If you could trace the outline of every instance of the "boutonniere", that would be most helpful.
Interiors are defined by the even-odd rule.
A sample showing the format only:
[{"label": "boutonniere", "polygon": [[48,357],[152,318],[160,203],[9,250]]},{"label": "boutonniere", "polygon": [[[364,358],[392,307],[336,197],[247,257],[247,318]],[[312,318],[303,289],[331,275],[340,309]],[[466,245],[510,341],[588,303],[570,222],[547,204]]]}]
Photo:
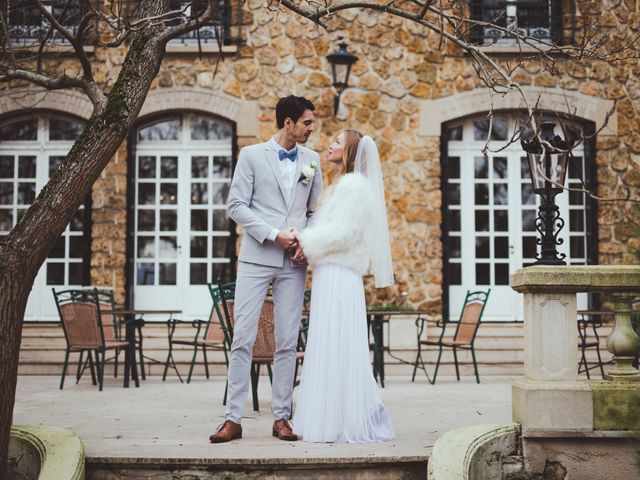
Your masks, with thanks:
[{"label": "boutonniere", "polygon": [[312,180],[315,175],[316,170],[318,165],[316,161],[313,161],[303,167],[298,181],[305,185],[306,185]]}]

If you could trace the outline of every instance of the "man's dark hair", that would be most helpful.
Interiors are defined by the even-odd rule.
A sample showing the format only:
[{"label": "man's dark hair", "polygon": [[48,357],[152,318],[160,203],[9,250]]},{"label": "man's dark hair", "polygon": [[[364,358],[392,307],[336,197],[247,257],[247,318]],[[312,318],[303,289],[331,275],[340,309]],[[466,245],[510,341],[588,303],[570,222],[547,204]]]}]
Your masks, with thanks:
[{"label": "man's dark hair", "polygon": [[290,96],[284,97],[279,100],[276,106],[276,116],[277,126],[279,129],[284,127],[285,119],[288,117],[292,119],[294,123],[301,117],[305,110],[315,111],[315,107],[311,101],[303,97],[291,95]]}]

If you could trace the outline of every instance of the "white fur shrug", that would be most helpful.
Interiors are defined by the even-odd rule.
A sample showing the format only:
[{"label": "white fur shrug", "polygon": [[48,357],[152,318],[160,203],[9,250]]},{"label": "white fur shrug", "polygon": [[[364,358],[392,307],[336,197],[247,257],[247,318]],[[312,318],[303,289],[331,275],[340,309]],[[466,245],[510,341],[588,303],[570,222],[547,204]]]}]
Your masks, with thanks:
[{"label": "white fur shrug", "polygon": [[327,197],[321,198],[319,207],[314,215],[312,224],[300,233],[300,242],[306,257],[312,264],[333,263],[349,267],[363,275],[368,272],[371,256],[371,237],[368,220],[372,214],[372,193],[367,179],[360,173],[345,174],[332,190],[327,192]]}]

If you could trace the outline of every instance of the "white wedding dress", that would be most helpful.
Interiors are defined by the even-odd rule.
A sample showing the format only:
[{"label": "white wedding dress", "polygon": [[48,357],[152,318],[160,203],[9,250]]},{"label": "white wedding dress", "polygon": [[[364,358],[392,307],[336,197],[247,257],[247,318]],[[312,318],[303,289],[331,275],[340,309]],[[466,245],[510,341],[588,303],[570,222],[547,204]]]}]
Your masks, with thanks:
[{"label": "white wedding dress", "polygon": [[369,267],[371,251],[369,247],[370,201],[367,182],[361,174],[344,175],[334,189],[329,190],[316,215],[313,225],[302,233],[301,242],[306,255],[314,266],[308,337],[293,423],[294,432],[309,442],[376,442],[394,440],[395,434],[389,415],[382,401],[373,375],[369,350],[365,300],[362,276]]}]

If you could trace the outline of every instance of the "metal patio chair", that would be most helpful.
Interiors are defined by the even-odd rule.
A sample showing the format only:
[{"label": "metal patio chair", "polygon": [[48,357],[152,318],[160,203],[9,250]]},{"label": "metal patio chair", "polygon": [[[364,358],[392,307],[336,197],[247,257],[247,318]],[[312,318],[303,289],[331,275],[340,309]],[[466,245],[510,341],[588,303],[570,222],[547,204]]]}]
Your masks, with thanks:
[{"label": "metal patio chair", "polygon": [[[438,340],[421,339],[425,326],[426,319],[420,318],[416,319],[417,335],[417,352],[412,379],[414,382],[417,369],[420,365],[425,373],[430,384],[435,384],[436,379],[442,356],[443,348],[451,348],[453,351],[457,380],[460,380],[457,349],[470,350],[472,357],[476,382],[480,383],[474,346],[476,336],[491,288],[486,291],[467,291],[461,313],[458,322],[453,322],[444,320],[436,322],[436,326],[441,328]],[[422,346],[438,346],[438,354],[433,379],[430,378],[423,361],[422,354]],[[451,339],[445,339],[445,334],[448,325],[456,325],[455,332]]]},{"label": "metal patio chair", "polygon": [[[207,349],[212,350],[221,350],[224,352],[225,362],[228,368],[228,350],[224,332],[222,328],[223,322],[219,315],[219,310],[216,305],[220,301],[218,285],[207,284],[213,301],[210,313],[208,320],[202,320],[198,319],[191,321],[187,321],[171,318],[168,322],[168,333],[169,349],[162,379],[165,380],[170,363],[176,371],[181,382],[182,379],[177,369],[173,355],[173,349],[174,345],[180,345],[193,347],[193,354],[187,379],[187,383],[190,383],[197,356],[199,349],[202,349],[206,378],[210,379],[209,370],[209,365],[207,355]],[[190,324],[196,330],[191,338],[183,338],[174,336],[176,328],[180,324]]]},{"label": "metal patio chair", "polygon": [[[105,355],[107,350],[117,350],[131,347],[129,343],[118,339],[117,328],[113,323],[109,323],[109,315],[104,316],[105,324],[101,312],[101,304],[106,305],[104,296],[99,293],[97,289],[89,290],[72,289],[57,292],[52,289],[57,308],[64,332],[67,345],[60,385],[60,389],[63,389],[70,353],[75,352],[81,353],[76,376],[78,381],[81,375],[82,356],[86,351],[94,385],[97,383],[102,391],[104,377]],[[97,382],[94,364],[97,370]],[[95,353],[95,361],[92,357]]]}]

